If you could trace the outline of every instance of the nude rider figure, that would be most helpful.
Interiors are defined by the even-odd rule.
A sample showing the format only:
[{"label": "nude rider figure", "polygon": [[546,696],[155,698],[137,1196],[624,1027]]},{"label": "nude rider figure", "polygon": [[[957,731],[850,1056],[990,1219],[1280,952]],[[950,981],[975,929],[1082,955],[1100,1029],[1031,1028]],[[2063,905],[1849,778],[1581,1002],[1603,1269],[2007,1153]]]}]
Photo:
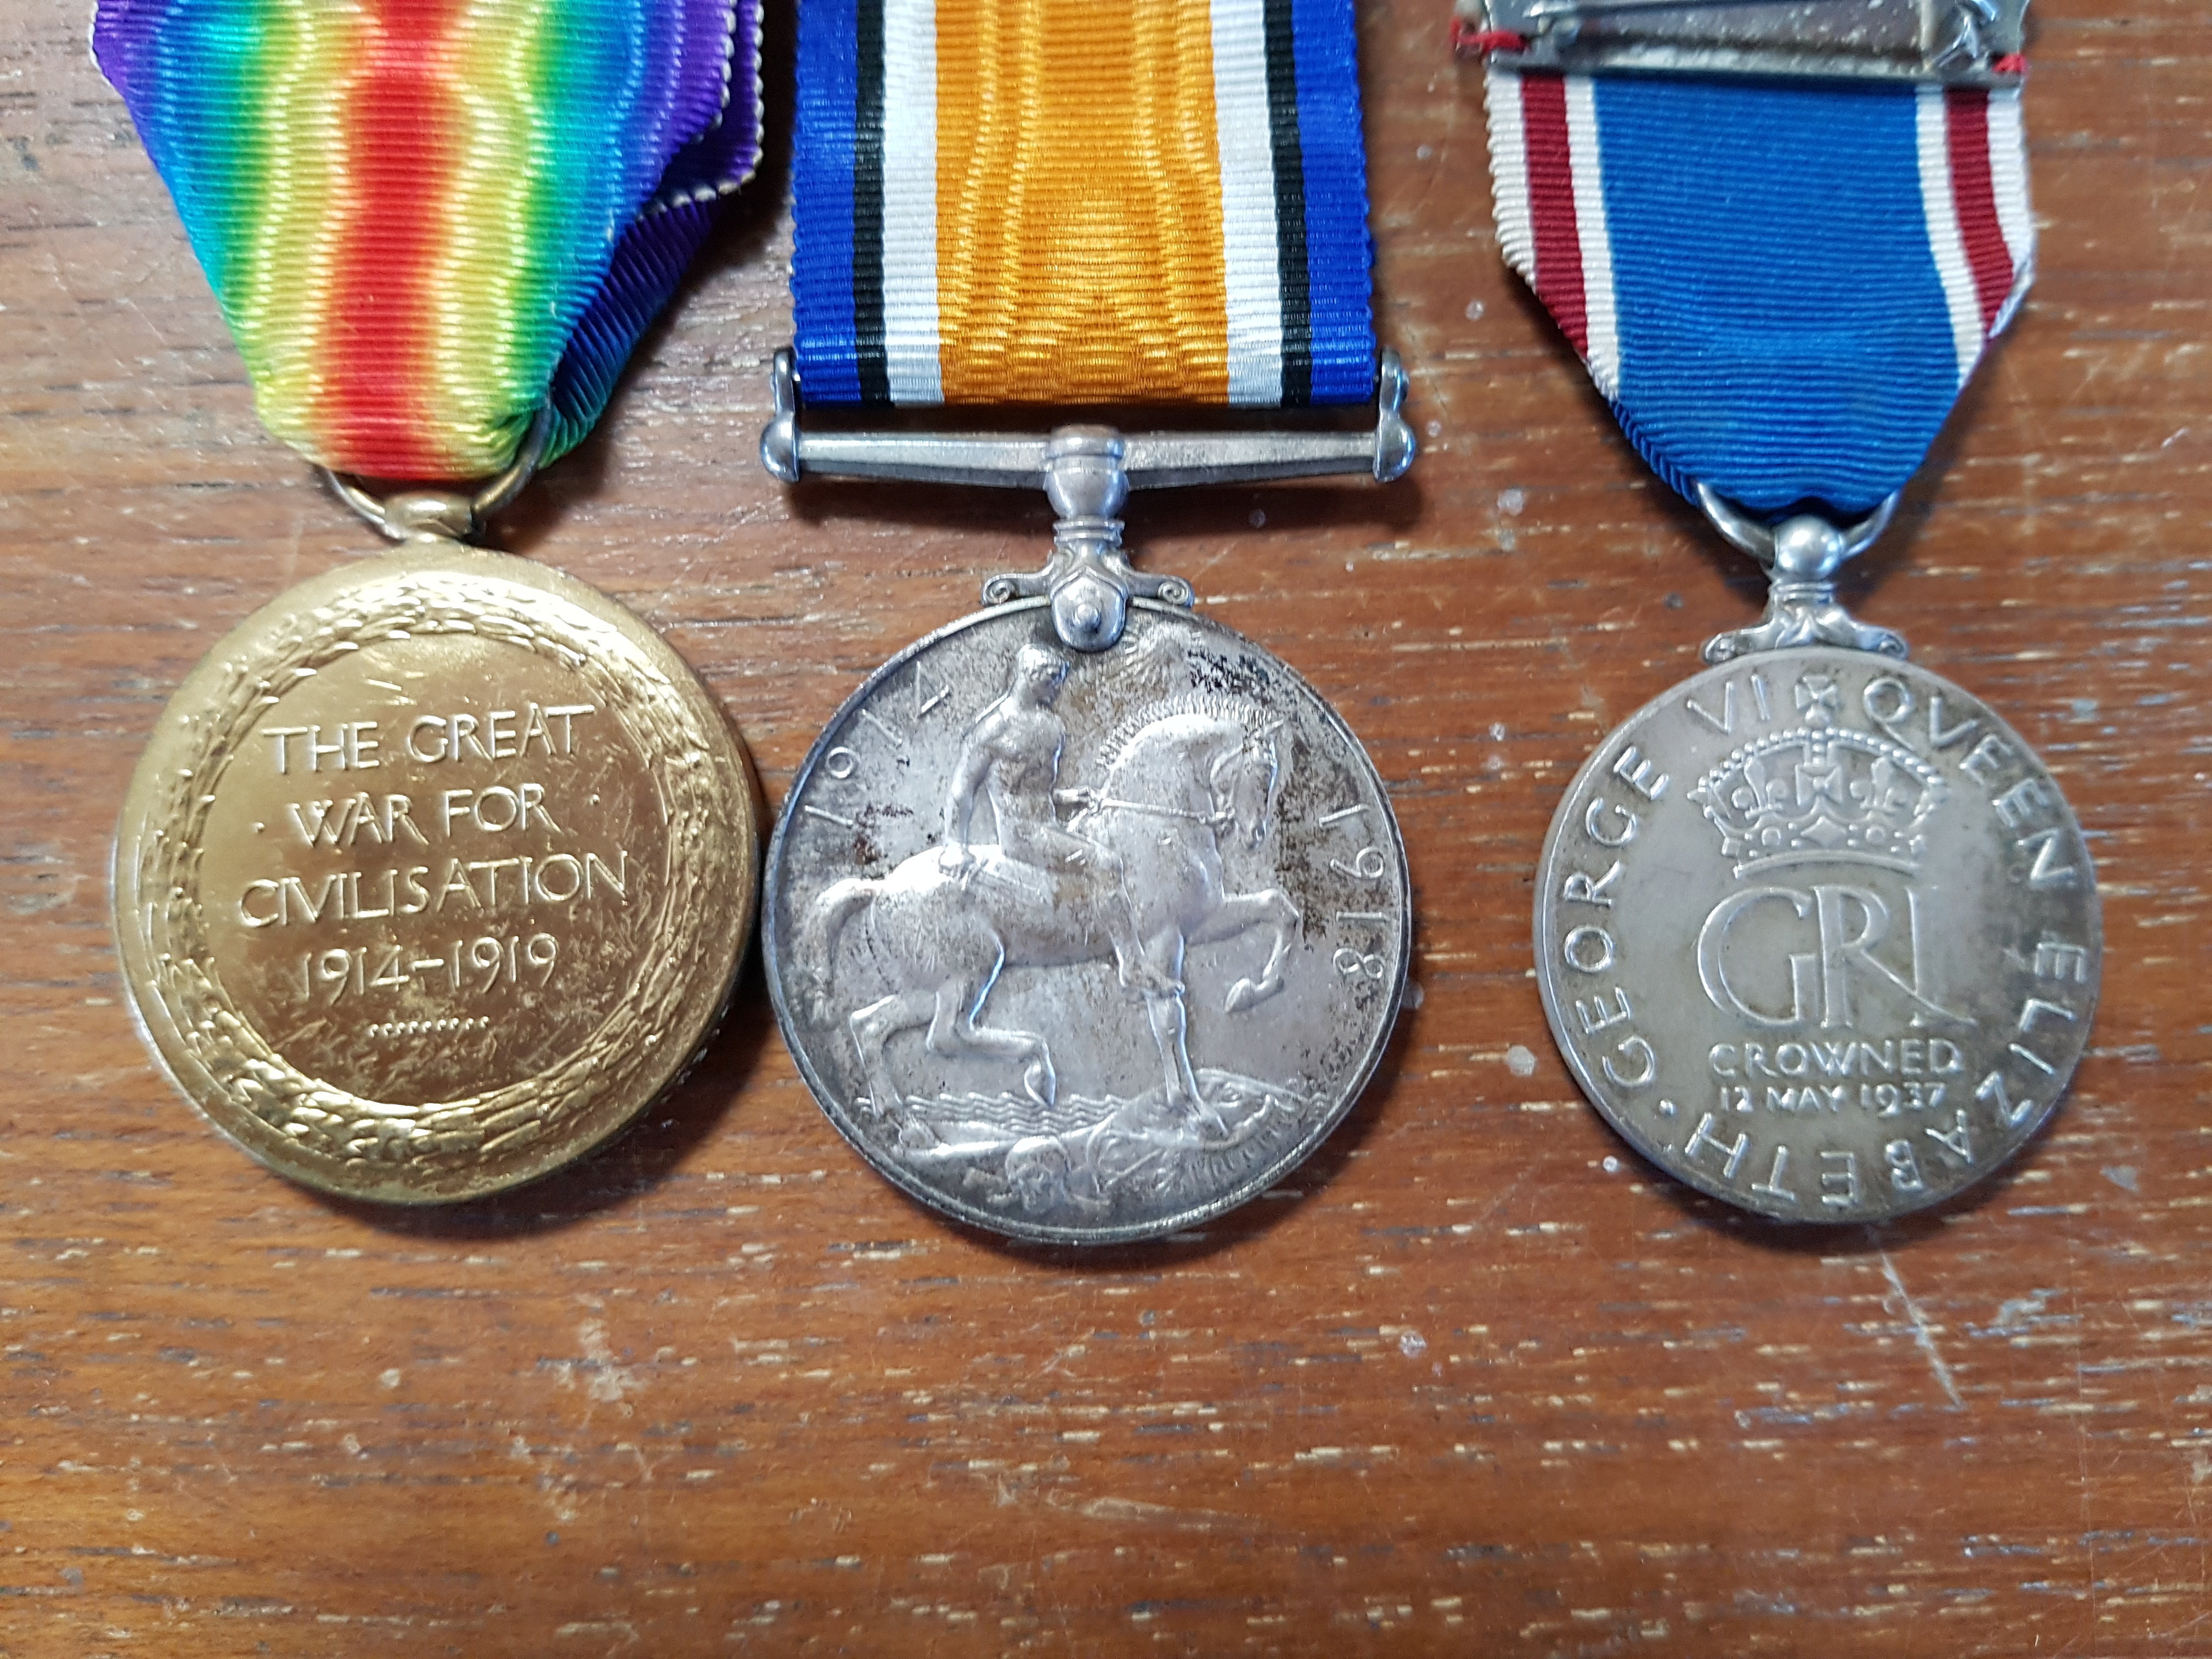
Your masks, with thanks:
[{"label": "nude rider figure", "polygon": [[970,827],[978,795],[987,797],[996,817],[998,845],[1006,856],[1056,874],[1071,875],[1090,883],[1115,952],[1122,986],[1150,994],[1175,994],[1182,988],[1145,959],[1138,938],[1134,912],[1125,887],[1122,860],[1112,850],[1066,829],[1057,819],[1057,806],[1087,805],[1089,791],[1059,791],[1055,787],[1066,732],[1054,706],[1070,666],[1066,656],[1032,642],[1018,651],[1006,693],[983,710],[967,732],[946,799],[945,845],[939,862],[948,873],[965,874],[976,861],[970,849]]}]

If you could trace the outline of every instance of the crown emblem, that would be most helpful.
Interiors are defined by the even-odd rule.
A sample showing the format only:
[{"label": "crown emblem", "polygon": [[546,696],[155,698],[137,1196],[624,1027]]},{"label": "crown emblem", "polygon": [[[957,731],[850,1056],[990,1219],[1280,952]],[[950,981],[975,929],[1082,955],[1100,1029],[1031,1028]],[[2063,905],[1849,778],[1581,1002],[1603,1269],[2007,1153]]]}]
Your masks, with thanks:
[{"label": "crown emblem", "polygon": [[1706,774],[1690,793],[1721,834],[1723,855],[1733,860],[1739,878],[1753,870],[1808,860],[1857,862],[1913,872],[1925,850],[1924,824],[1942,801],[1946,787],[1935,769],[1909,749],[1876,734],[1836,725],[1840,695],[1832,678],[1807,674],[1795,691],[1803,724],[1741,747]]}]

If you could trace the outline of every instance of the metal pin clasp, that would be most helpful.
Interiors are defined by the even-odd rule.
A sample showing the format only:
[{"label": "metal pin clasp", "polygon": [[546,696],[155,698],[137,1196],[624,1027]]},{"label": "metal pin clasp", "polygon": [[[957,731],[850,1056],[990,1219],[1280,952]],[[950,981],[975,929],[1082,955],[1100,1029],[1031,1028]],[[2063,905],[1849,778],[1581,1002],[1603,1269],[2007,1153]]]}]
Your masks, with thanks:
[{"label": "metal pin clasp", "polygon": [[809,432],[800,426],[801,390],[793,353],[778,351],[771,371],[775,412],[760,441],[763,463],[777,478],[793,483],[805,474],[1043,489],[1057,514],[1051,559],[1039,573],[994,576],[984,586],[986,603],[1049,595],[1058,637],[1073,650],[1104,651],[1121,638],[1130,598],[1147,596],[1188,605],[1194,596],[1187,580],[1136,573],[1122,548],[1121,511],[1129,490],[1366,472],[1380,482],[1394,481],[1411,466],[1418,445],[1402,411],[1407,379],[1395,351],[1379,356],[1376,421],[1372,431],[1265,431],[1124,434],[1104,426],[1070,425],[1046,435]]},{"label": "metal pin clasp", "polygon": [[1685,74],[1913,82],[1993,87],[2017,85],[2023,77],[2026,0],[1456,0],[1454,40],[1503,68],[1573,73]]}]

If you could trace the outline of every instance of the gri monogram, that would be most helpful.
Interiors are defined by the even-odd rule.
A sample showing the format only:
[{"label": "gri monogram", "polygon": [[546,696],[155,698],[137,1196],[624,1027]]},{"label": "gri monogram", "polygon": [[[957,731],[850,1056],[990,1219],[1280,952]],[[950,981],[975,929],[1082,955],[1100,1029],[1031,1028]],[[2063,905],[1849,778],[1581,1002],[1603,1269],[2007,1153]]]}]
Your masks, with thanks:
[{"label": "gri monogram", "polygon": [[[1925,975],[1921,895],[1908,888],[1902,968],[1885,961],[1875,951],[1893,933],[1893,912],[1879,892],[1860,886],[1820,883],[1807,889],[1768,885],[1734,891],[1713,907],[1699,932],[1696,957],[1700,984],[1715,1006],[1763,1030],[1852,1027],[1865,991],[1897,993],[1910,1005],[1912,1026],[1969,1024],[1973,1022],[1942,1006]],[[1756,915],[1760,918],[1753,937],[1731,944],[1740,926]],[[1771,993],[1782,984],[1787,987],[1786,1006]],[[1752,987],[1763,992],[1759,1003],[1744,994]]]}]

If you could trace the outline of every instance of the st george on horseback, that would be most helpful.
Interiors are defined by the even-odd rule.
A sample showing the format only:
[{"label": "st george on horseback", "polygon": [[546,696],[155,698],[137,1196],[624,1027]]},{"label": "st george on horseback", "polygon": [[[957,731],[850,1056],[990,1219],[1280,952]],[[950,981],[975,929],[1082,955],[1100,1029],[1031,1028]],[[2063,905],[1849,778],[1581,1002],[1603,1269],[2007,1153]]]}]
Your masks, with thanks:
[{"label": "st george on horseback", "polygon": [[[1256,848],[1268,833],[1285,771],[1275,732],[1221,708],[1169,711],[1139,726],[1114,754],[1101,787],[1091,791],[1057,788],[1066,728],[1055,706],[1070,664],[1061,652],[1032,642],[1018,652],[1007,689],[969,726],[947,792],[944,844],[907,858],[884,878],[840,879],[814,898],[802,920],[797,952],[817,1018],[830,1017],[839,937],[865,913],[872,954],[890,991],[846,1017],[877,1115],[903,1103],[886,1048],[898,1033],[922,1027],[932,1054],[995,1057],[1018,1066],[1026,1094],[1049,1107],[1059,1086],[1048,1046],[1042,1033],[982,1024],[985,1001],[1005,968],[1051,969],[1113,959],[1121,985],[1142,1001],[1163,1069],[1167,1132],[1203,1140],[1225,1135],[1228,1127],[1201,1096],[1188,1055],[1182,972],[1185,948],[1266,929],[1269,952],[1257,978],[1240,978],[1228,989],[1225,1009],[1240,1013],[1277,993],[1301,921],[1298,909],[1279,887],[1235,895],[1225,891],[1221,836]],[[978,799],[992,806],[997,842],[970,840]]]}]

